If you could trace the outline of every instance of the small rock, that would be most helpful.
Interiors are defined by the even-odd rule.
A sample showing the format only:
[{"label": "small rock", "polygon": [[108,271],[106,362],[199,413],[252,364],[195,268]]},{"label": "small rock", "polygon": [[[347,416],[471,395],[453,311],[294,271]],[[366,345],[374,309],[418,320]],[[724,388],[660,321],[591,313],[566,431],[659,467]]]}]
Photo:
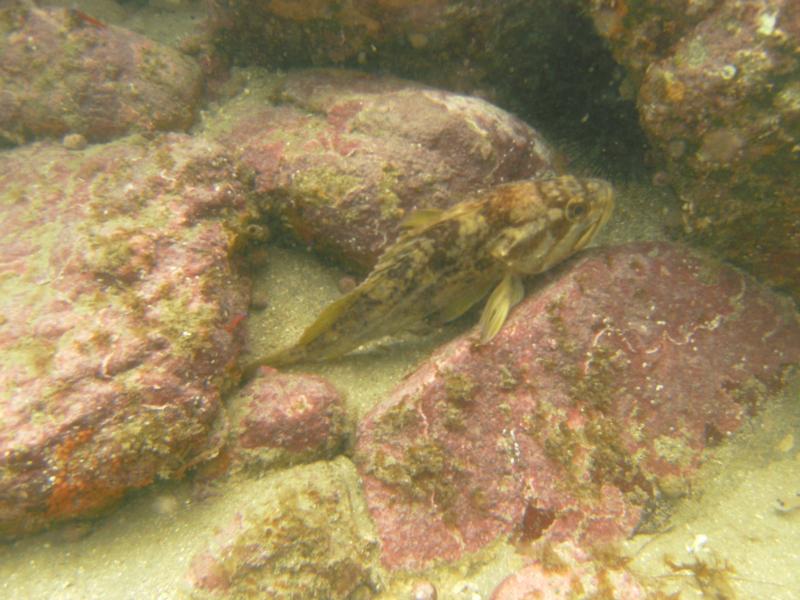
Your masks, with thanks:
[{"label": "small rock", "polygon": [[195,589],[200,590],[206,590],[212,592],[218,592],[227,590],[230,586],[230,580],[222,562],[210,552],[203,552],[196,555],[192,558],[187,576],[188,580]]},{"label": "small rock", "polygon": [[420,581],[413,586],[411,600],[437,600],[437,591],[435,586],[430,581]]},{"label": "small rock", "polygon": [[357,286],[357,282],[355,278],[351,276],[343,276],[338,280],[337,285],[338,289],[342,294],[346,294],[350,292]]},{"label": "small rock", "polygon": [[168,494],[160,494],[154,498],[151,505],[154,512],[160,515],[167,515],[175,513],[179,509],[180,505],[179,501],[174,495]]},{"label": "small rock", "polygon": [[288,465],[331,457],[340,451],[352,434],[341,396],[329,382],[318,376],[298,374],[285,374],[263,366],[256,377],[228,403],[231,422],[232,449],[235,463],[244,467],[261,469]]}]

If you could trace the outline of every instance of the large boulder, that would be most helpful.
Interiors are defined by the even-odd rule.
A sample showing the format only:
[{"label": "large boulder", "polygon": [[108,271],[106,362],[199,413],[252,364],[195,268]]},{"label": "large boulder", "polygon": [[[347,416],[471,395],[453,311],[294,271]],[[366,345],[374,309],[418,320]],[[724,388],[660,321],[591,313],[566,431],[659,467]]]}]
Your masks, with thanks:
[{"label": "large boulder", "polygon": [[568,541],[583,549],[612,544],[630,535],[655,501],[683,494],[704,448],[722,441],[783,386],[788,369],[800,363],[800,323],[792,306],[766,290],[747,275],[678,246],[665,243],[639,243],[590,251],[556,269],[514,312],[493,342],[479,347],[475,334],[468,333],[440,349],[364,419],[360,426],[355,455],[382,543],[384,565],[391,569],[422,568],[438,560],[451,560],[480,549],[499,536],[510,535],[527,544],[550,544]]},{"label": "large boulder", "polygon": [[618,60],[628,71],[627,89],[636,97],[642,126],[660,156],[661,163],[682,200],[685,234],[800,299],[800,78],[800,4],[793,0],[725,0],[721,2],[647,1],[632,5],[604,0],[587,0],[599,32],[607,38]]},{"label": "large boulder", "polygon": [[34,138],[79,135],[90,141],[106,141],[132,131],[145,132],[186,129],[192,124],[202,89],[201,70],[194,61],[175,50],[133,32],[99,21],[78,9],[36,8],[33,3],[20,2],[0,9],[0,143],[19,144]]},{"label": "large boulder", "polygon": [[265,205],[297,240],[360,271],[368,270],[388,243],[396,237],[400,220],[413,209],[450,206],[478,188],[509,180],[554,174],[553,153],[540,135],[520,120],[482,100],[441,91],[395,78],[373,76],[353,71],[313,70],[268,76],[257,72],[251,75],[244,92],[226,104],[205,122],[207,134],[241,153],[242,161],[256,172],[256,191],[264,196]]},{"label": "large boulder", "polygon": [[249,184],[224,149],[202,139],[174,133],[151,141],[133,138],[76,152],[42,142],[0,154],[0,273],[0,494],[0,537],[35,531],[55,521],[94,514],[117,500],[128,490],[183,473],[188,467],[215,453],[224,440],[225,422],[220,393],[235,380],[235,361],[241,342],[240,320],[247,307],[248,287],[236,274],[228,258],[250,214]]},{"label": "large boulder", "polygon": [[565,23],[565,16],[575,9],[575,1],[539,0],[533,4],[524,0],[503,0],[492,2],[479,2],[459,0],[428,0],[424,5],[412,0],[360,0],[343,7],[334,0],[319,0],[299,4],[288,2],[260,2],[256,0],[214,0],[211,21],[216,43],[223,52],[235,56],[238,62],[287,67],[302,65],[360,65],[394,72],[417,73],[417,78],[424,80],[432,77],[460,88],[481,83],[489,70],[508,72],[511,49],[530,51],[517,57],[521,65],[536,60],[542,66],[549,56],[547,50],[560,36],[559,30]]},{"label": "large boulder", "polygon": [[311,2],[265,2],[258,0],[211,0],[211,62],[225,60],[238,64],[286,68],[333,66],[364,69],[379,73],[389,73],[455,92],[479,96],[517,114],[550,137],[564,142],[577,157],[591,160],[596,170],[621,173],[640,165],[645,141],[638,127],[633,103],[617,94],[619,69],[578,0],[425,0],[358,0],[343,4],[336,0],[315,0]]}]

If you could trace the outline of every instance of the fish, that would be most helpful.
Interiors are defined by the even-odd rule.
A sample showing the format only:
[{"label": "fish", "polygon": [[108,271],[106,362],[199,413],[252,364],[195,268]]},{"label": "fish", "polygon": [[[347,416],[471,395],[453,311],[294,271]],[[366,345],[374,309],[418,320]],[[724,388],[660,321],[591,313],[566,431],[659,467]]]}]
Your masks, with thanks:
[{"label": "fish", "polygon": [[261,366],[282,367],[297,363],[326,361],[342,357],[367,342],[399,332],[421,323],[432,325],[447,323],[461,316],[488,295],[479,323],[481,345],[488,343],[501,329],[510,311],[524,296],[523,277],[542,273],[586,246],[609,219],[614,206],[612,185],[603,180],[566,175],[545,179],[528,179],[499,184],[477,193],[446,210],[422,209],[411,213],[401,224],[401,232],[396,241],[387,247],[368,276],[351,291],[326,307],[293,345],[253,361],[243,370],[246,375]]}]

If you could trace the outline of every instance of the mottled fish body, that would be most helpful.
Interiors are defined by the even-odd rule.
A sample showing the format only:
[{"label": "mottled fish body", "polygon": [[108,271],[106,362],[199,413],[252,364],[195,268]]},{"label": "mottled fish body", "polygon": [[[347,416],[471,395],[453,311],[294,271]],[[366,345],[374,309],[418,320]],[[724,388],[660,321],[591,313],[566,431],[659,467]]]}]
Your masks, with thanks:
[{"label": "mottled fish body", "polygon": [[563,176],[550,179],[517,181],[492,187],[445,211],[424,210],[413,213],[403,224],[404,230],[395,243],[388,247],[366,279],[349,293],[327,307],[305,331],[295,345],[255,361],[248,370],[261,365],[282,366],[302,361],[325,361],[342,356],[370,340],[395,333],[420,322],[443,323],[457,318],[492,291],[480,320],[481,342],[487,342],[500,330],[509,311],[524,295],[520,276],[543,272],[584,247],[608,219],[613,208],[612,187],[604,181]]}]

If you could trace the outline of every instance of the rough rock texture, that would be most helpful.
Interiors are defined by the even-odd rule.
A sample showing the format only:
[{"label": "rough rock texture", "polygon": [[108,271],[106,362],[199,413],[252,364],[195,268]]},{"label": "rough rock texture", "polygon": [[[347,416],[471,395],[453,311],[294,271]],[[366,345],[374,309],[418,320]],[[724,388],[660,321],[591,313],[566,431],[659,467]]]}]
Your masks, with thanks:
[{"label": "rough rock texture", "polygon": [[668,54],[676,42],[717,8],[720,2],[688,0],[646,0],[633,3],[608,0],[584,0],[598,33],[611,42],[611,50],[619,63],[625,65],[627,71],[626,75],[638,89],[648,67]]},{"label": "rough rock texture", "polygon": [[310,70],[269,78],[256,73],[244,94],[229,103],[205,124],[208,133],[223,143],[242,152],[242,161],[256,171],[257,191],[266,195],[269,207],[299,240],[360,270],[368,270],[387,243],[395,237],[400,219],[414,208],[450,206],[478,188],[503,181],[553,173],[551,153],[539,134],[519,120],[482,100],[436,90],[402,80],[372,76],[352,71]]},{"label": "rough rock texture", "polygon": [[341,395],[331,384],[321,377],[299,374],[283,374],[267,367],[262,367],[257,377],[228,401],[227,407],[230,420],[231,442],[229,451],[235,463],[249,469],[260,470],[332,457],[336,452],[341,450],[351,433]]},{"label": "rough rock texture", "polygon": [[[494,61],[508,60],[509,36],[519,42],[523,31],[543,48],[559,35],[565,14],[575,3],[552,0],[538,0],[533,10],[525,0],[476,1],[450,0],[430,0],[423,3],[411,0],[359,0],[342,5],[333,0],[321,0],[299,3],[281,1],[264,3],[254,0],[215,0],[212,20],[218,42],[226,52],[234,53],[240,61],[279,66],[357,64],[394,71],[416,72],[422,80],[435,71],[438,78],[463,85],[477,83]],[[536,20],[528,17],[535,12]]]},{"label": "rough rock texture", "polygon": [[372,596],[369,591],[374,589],[379,544],[368,517],[356,470],[346,457],[330,461],[295,468],[263,480],[263,493],[254,495],[251,504],[243,509],[232,522],[223,529],[208,549],[193,558],[187,577],[190,587],[189,597],[197,599],[210,598],[253,598],[342,599]]},{"label": "rough rock texture", "polygon": [[497,338],[485,346],[476,346],[474,335],[463,336],[442,348],[360,424],[355,458],[363,476],[368,502],[382,541],[384,564],[390,569],[419,568],[439,559],[453,559],[479,549],[499,535],[512,534],[523,542],[555,543],[569,539],[580,547],[608,544],[629,535],[640,521],[642,509],[661,494],[679,495],[707,445],[718,443],[782,386],[788,368],[800,362],[800,323],[792,308],[742,273],[671,244],[641,243],[591,251],[558,268],[515,310]]},{"label": "rough rock texture", "polygon": [[135,137],[77,152],[41,142],[0,154],[0,385],[0,536],[23,534],[67,518],[90,515],[119,499],[126,490],[147,485],[157,477],[172,477],[215,450],[223,440],[220,392],[233,378],[231,373],[240,342],[237,326],[247,306],[248,287],[232,271],[228,251],[249,210],[248,186],[222,148],[201,139],[173,133],[147,142]]},{"label": "rough rock texture", "polygon": [[800,5],[794,0],[725,0],[721,2],[654,1],[631,3],[590,0],[591,9],[597,28],[608,40],[619,62],[628,69],[629,88],[637,97],[641,122],[683,201],[684,226],[691,238],[707,245],[776,286],[788,290],[800,299],[800,51]]},{"label": "rough rock texture", "polygon": [[596,156],[595,167],[607,171],[623,172],[630,167],[641,167],[644,139],[638,126],[634,104],[617,93],[619,69],[578,0],[390,0],[356,0],[345,3],[334,0],[299,2],[247,0],[213,0],[211,28],[216,60],[227,60],[239,64],[289,68],[313,66],[344,66],[400,76],[440,88],[481,97],[517,114],[553,139],[568,140],[579,155]]},{"label": "rough rock texture", "polygon": [[202,89],[201,71],[194,61],[174,50],[132,32],[97,21],[77,9],[37,9],[31,4],[30,9],[20,5],[0,9],[0,142],[18,144],[33,138],[81,134],[91,141],[108,140],[128,132],[186,129],[192,122]]}]

